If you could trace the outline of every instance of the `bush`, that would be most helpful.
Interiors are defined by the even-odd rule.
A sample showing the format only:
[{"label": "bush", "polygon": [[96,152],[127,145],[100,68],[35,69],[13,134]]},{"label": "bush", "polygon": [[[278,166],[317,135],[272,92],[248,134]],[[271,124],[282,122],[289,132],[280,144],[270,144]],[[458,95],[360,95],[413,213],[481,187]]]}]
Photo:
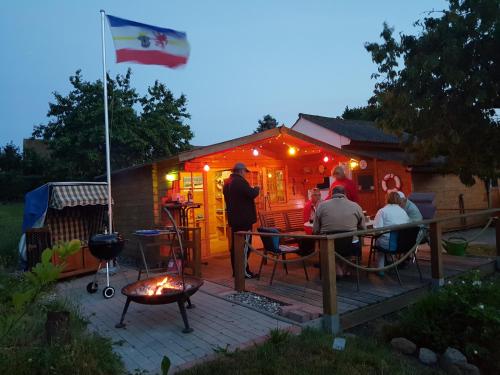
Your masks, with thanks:
[{"label": "bush", "polygon": [[0,234],[1,238],[0,243],[0,269],[4,268],[12,268],[16,266],[18,261],[18,245],[22,232],[23,208],[23,203],[12,203],[6,204],[0,203]]},{"label": "bush", "polygon": [[465,354],[470,362],[475,364],[487,373],[500,373],[500,364],[497,360],[500,356],[500,279],[481,280],[477,271],[462,278],[450,282],[438,292],[430,294],[403,312],[399,323],[387,331],[389,338],[397,336],[403,336],[413,341],[420,347],[427,347],[442,353],[449,346],[459,349]]}]

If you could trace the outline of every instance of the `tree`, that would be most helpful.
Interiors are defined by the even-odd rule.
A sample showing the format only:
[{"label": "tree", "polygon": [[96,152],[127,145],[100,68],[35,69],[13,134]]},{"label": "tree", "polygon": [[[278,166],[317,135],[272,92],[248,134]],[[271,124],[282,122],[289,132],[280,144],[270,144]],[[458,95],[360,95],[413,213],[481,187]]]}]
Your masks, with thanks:
[{"label": "tree", "polygon": [[499,165],[500,123],[495,111],[500,105],[500,2],[496,0],[449,0],[448,9],[438,12],[429,12],[427,16],[414,24],[422,30],[417,36],[400,34],[398,41],[393,35],[394,31],[385,24],[381,33],[382,43],[366,43],[366,49],[372,54],[372,59],[378,66],[378,73],[372,76],[378,79],[370,104],[380,107],[381,113],[377,123],[384,128],[400,135],[405,132],[411,135],[405,143],[406,148],[417,156],[417,161],[428,160],[433,157],[444,156],[446,161],[442,171],[457,173],[463,182],[470,185],[474,183],[473,174],[488,179],[498,175]]},{"label": "tree", "polygon": [[269,114],[268,114],[264,116],[262,120],[258,120],[258,126],[254,132],[254,134],[267,130],[275,128],[278,126],[278,121],[273,117]]},{"label": "tree", "polygon": [[375,121],[380,115],[380,109],[373,105],[366,105],[368,106],[363,106],[351,108],[350,109],[347,105],[341,117],[346,120],[356,120],[371,121]]},{"label": "tree", "polygon": [[[118,75],[113,79],[108,76],[108,94],[112,169],[118,169],[150,161],[154,158],[164,157],[189,147],[189,141],[193,136],[188,125],[184,124],[183,120],[189,118],[185,105],[187,100],[183,95],[176,100],[173,95],[164,85],[156,82],[145,97],[139,97],[135,89],[130,86],[131,74],[130,68],[125,75]],[[51,154],[52,175],[57,179],[75,179],[80,180],[92,178],[105,172],[105,159],[104,114],[102,81],[98,80],[94,82],[84,81],[79,70],[69,79],[73,89],[65,96],[54,92],[55,103],[49,103],[49,123],[36,126],[32,135],[36,138],[41,138],[48,143]],[[142,108],[141,114],[136,111],[137,107]]]},{"label": "tree", "polygon": [[13,142],[9,142],[4,147],[0,148],[0,172],[20,172],[22,168],[22,156],[18,148]]}]

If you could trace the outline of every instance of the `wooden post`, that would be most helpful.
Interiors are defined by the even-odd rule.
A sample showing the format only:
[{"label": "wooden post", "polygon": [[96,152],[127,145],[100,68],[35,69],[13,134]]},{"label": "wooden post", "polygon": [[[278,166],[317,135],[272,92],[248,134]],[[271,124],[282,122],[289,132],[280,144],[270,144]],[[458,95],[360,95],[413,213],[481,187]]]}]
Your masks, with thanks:
[{"label": "wooden post", "polygon": [[201,277],[201,229],[200,227],[196,227],[193,231],[193,264],[194,262],[193,268],[193,272],[195,277]]},{"label": "wooden post", "polygon": [[500,216],[497,216],[495,219],[496,223],[495,227],[496,231],[496,253],[497,257],[496,266],[497,270],[500,270]]},{"label": "wooden post", "polygon": [[430,237],[431,259],[431,263],[432,285],[433,288],[438,288],[444,285],[444,279],[442,257],[442,232],[441,223],[435,222],[430,224]]},{"label": "wooden post", "polygon": [[234,239],[234,272],[235,278],[234,282],[236,291],[241,292],[245,291],[245,259],[244,252],[245,240],[245,236],[234,233],[233,237]]},{"label": "wooden post", "polygon": [[323,329],[335,335],[340,332],[340,322],[337,307],[336,273],[334,246],[334,240],[330,239],[322,239],[320,242],[320,247],[322,284],[323,304]]}]

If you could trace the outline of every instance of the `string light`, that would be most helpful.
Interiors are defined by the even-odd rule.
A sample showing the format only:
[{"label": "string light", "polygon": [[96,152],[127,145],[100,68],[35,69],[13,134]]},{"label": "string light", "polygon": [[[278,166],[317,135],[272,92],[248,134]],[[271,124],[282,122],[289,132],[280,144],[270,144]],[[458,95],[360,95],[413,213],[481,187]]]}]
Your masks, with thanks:
[{"label": "string light", "polygon": [[298,150],[294,147],[289,147],[288,149],[288,153],[291,157],[292,156],[296,155],[297,151]]},{"label": "string light", "polygon": [[354,160],[355,159],[351,159],[350,164],[350,168],[353,169],[357,168],[359,164],[358,161]]},{"label": "string light", "polygon": [[167,173],[169,174],[166,174],[166,179],[168,182],[172,182],[176,180],[176,178],[175,174],[171,173]]},{"label": "string light", "polygon": [[207,172],[210,170],[210,166],[207,164],[205,164],[203,168],[204,171]]},{"label": "string light", "polygon": [[259,157],[259,152],[258,150],[254,148],[252,151],[253,156],[257,157],[258,155]]},{"label": "string light", "polygon": [[323,158],[323,162],[326,163],[330,160],[328,156],[324,156]]}]

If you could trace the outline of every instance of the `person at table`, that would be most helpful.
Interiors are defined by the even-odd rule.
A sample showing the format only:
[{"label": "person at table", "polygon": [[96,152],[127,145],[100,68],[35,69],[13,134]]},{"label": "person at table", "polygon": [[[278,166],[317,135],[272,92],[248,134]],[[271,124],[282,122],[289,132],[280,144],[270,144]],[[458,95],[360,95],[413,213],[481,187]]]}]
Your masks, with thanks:
[{"label": "person at table", "polygon": [[410,222],[420,221],[423,220],[423,216],[418,208],[413,202],[408,199],[402,191],[398,191],[397,193],[398,193],[400,200],[400,205],[407,214],[409,216]]},{"label": "person at table", "polygon": [[358,195],[356,186],[353,181],[346,176],[344,170],[342,166],[336,166],[332,171],[332,176],[334,180],[330,187],[329,193],[327,199],[331,199],[333,194],[333,189],[338,186],[344,187],[345,193],[346,198],[354,202],[359,203]]},{"label": "person at table", "polygon": [[[234,245],[235,233],[239,231],[251,231],[253,224],[257,221],[255,199],[259,195],[260,189],[258,186],[252,188],[244,176],[249,172],[244,163],[239,162],[234,165],[231,176],[224,182],[223,193],[226,205],[228,221],[231,231],[231,239],[230,252],[231,264],[234,277],[234,256],[235,252]],[[249,270],[248,259],[250,253],[247,242],[251,242],[251,236],[247,234],[244,250],[246,262],[245,278],[251,278],[255,275]]]},{"label": "person at table", "polygon": [[305,233],[309,235],[312,234],[313,224],[317,208],[321,201],[321,191],[317,188],[313,188],[311,195],[311,199],[305,204],[303,212],[304,228]]},{"label": "person at table", "polygon": [[[326,234],[338,232],[347,232],[366,229],[365,218],[362,208],[356,203],[346,198],[346,191],[344,187],[339,185],[335,187],[332,192],[332,198],[320,203],[316,211],[316,215],[313,226],[313,234]],[[359,237],[353,236],[352,245],[350,249],[335,249],[343,256],[359,256],[361,252],[361,243]],[[350,274],[345,264],[340,261],[336,263],[336,272],[338,277]]]},{"label": "person at table", "polygon": [[[409,223],[410,219],[408,215],[401,206],[401,202],[400,195],[395,191],[388,193],[386,201],[387,203],[384,207],[378,210],[373,223],[373,228],[381,228],[394,225]],[[389,242],[390,232],[380,235],[376,240],[376,246],[386,249],[389,249]],[[385,254],[376,254],[378,267],[384,267],[385,263]],[[378,276],[383,276],[384,272],[380,271]]]}]

